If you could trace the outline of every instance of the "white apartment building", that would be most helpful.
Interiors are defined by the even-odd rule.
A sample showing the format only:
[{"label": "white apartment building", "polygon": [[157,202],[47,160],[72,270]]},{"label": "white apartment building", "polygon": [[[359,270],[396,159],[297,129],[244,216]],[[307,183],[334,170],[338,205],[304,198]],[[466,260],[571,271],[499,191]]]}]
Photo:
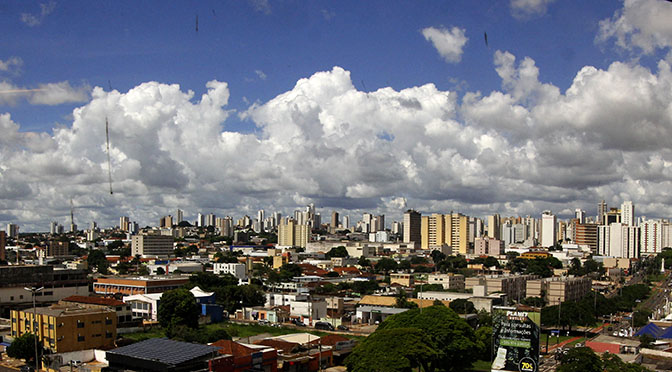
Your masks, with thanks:
[{"label": "white apartment building", "polygon": [[444,289],[456,290],[460,290],[465,288],[465,280],[464,276],[460,274],[455,274],[450,273],[446,274],[428,274],[427,284],[438,284],[442,285]]},{"label": "white apartment building", "polygon": [[621,223],[628,226],[635,226],[635,209],[632,201],[625,201],[621,206]]},{"label": "white apartment building", "polygon": [[608,226],[598,226],[598,254],[605,256],[624,258],[638,258],[640,250],[640,231],[639,227],[633,226],[628,226],[621,223],[613,223]]},{"label": "white apartment building", "polygon": [[557,218],[550,211],[546,211],[542,214],[541,229],[541,241],[540,245],[546,248],[554,246],[556,242],[555,237],[556,239]]},{"label": "white apartment building", "polygon": [[247,274],[246,265],[242,263],[213,263],[213,271],[215,275],[229,274],[235,277],[240,281],[247,280]]}]

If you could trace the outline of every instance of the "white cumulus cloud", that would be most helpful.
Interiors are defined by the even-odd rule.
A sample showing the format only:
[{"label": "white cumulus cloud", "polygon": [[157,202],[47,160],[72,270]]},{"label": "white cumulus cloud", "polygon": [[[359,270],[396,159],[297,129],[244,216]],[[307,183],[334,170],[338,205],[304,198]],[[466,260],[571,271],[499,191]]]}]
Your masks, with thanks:
[{"label": "white cumulus cloud", "polygon": [[438,52],[444,59],[446,62],[455,63],[460,61],[463,52],[463,48],[469,39],[465,36],[465,29],[456,27],[452,27],[451,29],[441,28],[429,27],[422,30],[422,33],[426,40],[431,42]]},{"label": "white cumulus cloud", "polygon": [[629,50],[639,48],[646,54],[652,54],[655,50],[670,48],[672,44],[672,3],[662,0],[625,0],[623,8],[619,10],[610,18],[600,21],[598,34],[596,40],[603,42],[613,38],[619,47]]},{"label": "white cumulus cloud", "polygon": [[[142,224],[156,224],[159,217],[183,208],[188,218],[199,212],[236,215],[251,214],[260,208],[287,213],[312,201],[317,207],[355,215],[365,211],[388,214],[388,220],[398,218],[405,207],[428,212],[458,211],[479,216],[495,212],[511,215],[538,215],[541,210],[570,211],[577,207],[589,210],[602,198],[612,205],[627,199],[633,200],[642,215],[668,217],[672,214],[672,144],[672,74],[670,64],[662,59],[654,72],[639,65],[614,62],[606,70],[587,65],[578,71],[567,91],[540,81],[535,60],[498,50],[493,65],[502,80],[502,89],[486,95],[469,91],[462,96],[429,84],[397,90],[388,87],[366,93],[355,88],[348,70],[338,67],[298,80],[294,86],[270,100],[254,104],[238,115],[258,128],[248,135],[227,129],[229,90],[227,83],[209,80],[200,96],[174,85],[146,81],[125,93],[94,88],[87,102],[73,111],[73,123],[53,129],[53,134],[24,131],[7,113],[0,116],[0,207],[4,212],[0,217],[23,223],[25,231],[46,229],[50,220],[67,221],[70,197],[78,204],[76,220],[82,225],[93,220],[109,226],[125,214]],[[109,123],[114,195],[108,191],[105,120]]]},{"label": "white cumulus cloud", "polygon": [[20,18],[22,22],[31,27],[39,26],[43,22],[46,17],[54,11],[56,6],[56,2],[52,1],[47,2],[49,3],[40,3],[40,12],[36,14],[26,13],[22,13]]},{"label": "white cumulus cloud", "polygon": [[517,18],[522,19],[531,17],[536,16],[543,16],[547,11],[549,5],[556,0],[510,0],[510,6],[513,16]]}]

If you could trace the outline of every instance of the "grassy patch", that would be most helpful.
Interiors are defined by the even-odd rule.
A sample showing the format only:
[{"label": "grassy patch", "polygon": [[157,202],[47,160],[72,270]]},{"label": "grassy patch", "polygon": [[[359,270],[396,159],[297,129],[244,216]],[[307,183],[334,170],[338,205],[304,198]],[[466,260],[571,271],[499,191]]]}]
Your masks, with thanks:
[{"label": "grassy patch", "polygon": [[[549,347],[565,341],[573,338],[576,336],[559,336],[559,337],[550,335],[548,339],[548,343]],[[540,343],[544,345],[545,347],[546,343],[546,333],[543,333],[540,338]]]},{"label": "grassy patch", "polygon": [[165,334],[162,328],[157,327],[149,329],[148,331],[143,331],[139,332],[120,335],[121,337],[131,339],[137,341],[141,341],[152,338],[158,338],[165,337]]},{"label": "grassy patch", "polygon": [[584,338],[580,338],[580,339],[570,342],[565,346],[571,347],[575,346],[578,343],[583,343],[587,340]]}]

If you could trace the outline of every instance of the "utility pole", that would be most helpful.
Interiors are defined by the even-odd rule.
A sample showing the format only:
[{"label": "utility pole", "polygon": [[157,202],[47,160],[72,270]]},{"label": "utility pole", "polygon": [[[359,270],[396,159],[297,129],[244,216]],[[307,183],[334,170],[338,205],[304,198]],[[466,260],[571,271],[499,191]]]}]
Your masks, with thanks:
[{"label": "utility pole", "polygon": [[35,357],[35,366],[37,372],[40,368],[40,358],[38,352],[39,325],[39,322],[37,322],[36,311],[36,294],[44,289],[44,287],[37,288],[33,287],[27,288],[29,287],[24,287],[24,289],[32,293],[33,310],[32,329],[34,333],[34,337],[35,343],[34,341]]}]

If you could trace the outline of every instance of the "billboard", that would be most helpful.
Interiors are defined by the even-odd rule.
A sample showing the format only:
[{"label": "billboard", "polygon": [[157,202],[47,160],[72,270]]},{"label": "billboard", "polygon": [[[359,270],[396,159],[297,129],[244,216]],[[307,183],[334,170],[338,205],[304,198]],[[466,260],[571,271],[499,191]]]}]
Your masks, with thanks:
[{"label": "billboard", "polygon": [[514,308],[496,307],[493,311],[493,327],[492,372],[537,372],[539,364],[540,334],[540,312],[519,311]]}]

